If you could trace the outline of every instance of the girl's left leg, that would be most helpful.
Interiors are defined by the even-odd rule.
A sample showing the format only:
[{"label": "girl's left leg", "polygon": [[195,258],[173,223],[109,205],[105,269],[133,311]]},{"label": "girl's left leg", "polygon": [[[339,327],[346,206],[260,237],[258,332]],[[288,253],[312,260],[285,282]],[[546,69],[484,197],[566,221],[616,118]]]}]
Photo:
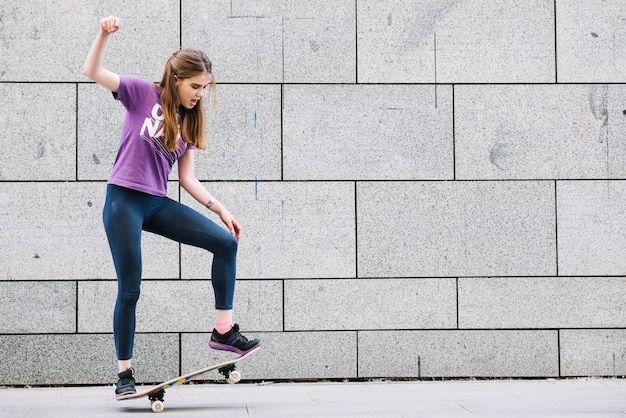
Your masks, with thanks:
[{"label": "girl's left leg", "polygon": [[163,203],[159,208],[143,225],[143,229],[187,245],[203,248],[214,254],[211,275],[212,285],[215,297],[215,310],[231,311],[233,307],[234,294],[236,277],[236,260],[238,245],[237,239],[227,231],[196,211],[180,203],[165,197]]},{"label": "girl's left leg", "polygon": [[198,212],[169,198],[165,198],[159,208],[144,225],[143,229],[169,238],[181,243],[205,249],[213,253],[212,276],[212,285],[215,297],[216,323],[209,344],[211,348],[230,351],[243,355],[259,347],[261,341],[257,339],[249,340],[239,332],[239,325],[232,322],[232,313],[236,275],[236,257],[238,246],[238,241],[234,236]]}]

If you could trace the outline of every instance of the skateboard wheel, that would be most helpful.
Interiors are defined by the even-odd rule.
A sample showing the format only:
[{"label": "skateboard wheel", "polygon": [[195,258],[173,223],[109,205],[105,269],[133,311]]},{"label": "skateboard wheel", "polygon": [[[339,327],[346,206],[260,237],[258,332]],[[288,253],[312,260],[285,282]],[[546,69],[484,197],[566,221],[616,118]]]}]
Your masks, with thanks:
[{"label": "skateboard wheel", "polygon": [[156,400],[152,402],[151,408],[153,412],[158,413],[162,412],[164,409],[164,404],[163,402],[159,400]]},{"label": "skateboard wheel", "polygon": [[238,383],[241,379],[241,374],[240,372],[235,370],[230,373],[228,377],[228,381],[233,384]]}]

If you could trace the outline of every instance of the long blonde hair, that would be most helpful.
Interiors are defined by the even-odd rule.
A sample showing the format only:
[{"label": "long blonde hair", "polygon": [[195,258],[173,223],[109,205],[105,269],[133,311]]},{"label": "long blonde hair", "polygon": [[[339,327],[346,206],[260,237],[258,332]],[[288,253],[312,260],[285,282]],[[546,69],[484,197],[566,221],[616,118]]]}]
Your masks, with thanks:
[{"label": "long blonde hair", "polygon": [[206,149],[204,141],[205,127],[205,122],[202,99],[191,109],[187,109],[182,106],[178,106],[176,83],[175,76],[180,80],[193,77],[205,73],[211,75],[209,96],[212,100],[212,108],[216,103],[216,87],[215,80],[212,74],[212,65],[206,54],[201,50],[190,48],[183,48],[171,55],[166,62],[160,86],[161,103],[164,114],[164,144],[168,150],[173,151],[178,147],[179,122],[176,115],[180,112],[180,133],[184,141],[191,144],[200,149]]}]

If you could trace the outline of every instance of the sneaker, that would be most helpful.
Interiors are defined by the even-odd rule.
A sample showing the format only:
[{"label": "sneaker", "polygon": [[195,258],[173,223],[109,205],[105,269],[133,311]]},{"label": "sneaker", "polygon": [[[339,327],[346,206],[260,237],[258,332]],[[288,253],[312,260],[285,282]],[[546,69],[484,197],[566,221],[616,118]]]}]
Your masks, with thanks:
[{"label": "sneaker", "polygon": [[115,392],[117,397],[124,395],[132,394],[136,393],[135,385],[134,370],[131,368],[125,371],[118,374],[118,379]]},{"label": "sneaker", "polygon": [[209,346],[214,349],[234,352],[240,355],[246,354],[259,347],[260,345],[260,339],[255,339],[250,341],[239,332],[239,325],[235,324],[231,330],[224,334],[220,334],[214,328],[211,338],[209,342]]}]

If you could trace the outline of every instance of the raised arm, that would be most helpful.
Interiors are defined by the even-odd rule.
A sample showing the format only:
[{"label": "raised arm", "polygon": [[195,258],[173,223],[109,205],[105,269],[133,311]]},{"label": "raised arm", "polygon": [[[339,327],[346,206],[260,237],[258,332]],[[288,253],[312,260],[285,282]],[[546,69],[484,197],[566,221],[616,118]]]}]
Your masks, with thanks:
[{"label": "raised arm", "polygon": [[120,27],[119,18],[112,16],[101,19],[99,31],[90,49],[84,64],[83,70],[83,74],[92,80],[113,92],[117,92],[119,87],[120,81],[119,75],[104,68],[103,63],[105,50],[111,34],[117,31]]}]

